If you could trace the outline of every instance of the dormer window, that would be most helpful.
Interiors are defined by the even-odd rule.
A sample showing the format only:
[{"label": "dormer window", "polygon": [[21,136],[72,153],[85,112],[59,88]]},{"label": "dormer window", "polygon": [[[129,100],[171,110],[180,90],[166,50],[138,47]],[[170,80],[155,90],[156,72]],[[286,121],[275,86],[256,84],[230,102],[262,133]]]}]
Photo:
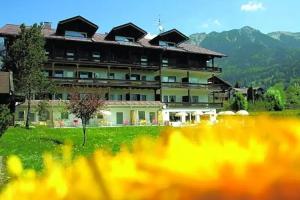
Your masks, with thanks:
[{"label": "dormer window", "polygon": [[177,45],[173,42],[161,41],[159,41],[159,46],[164,47],[174,47]]},{"label": "dormer window", "polygon": [[115,36],[115,41],[120,42],[135,42],[135,39],[132,37],[117,36]]},{"label": "dormer window", "polygon": [[65,36],[67,37],[82,38],[87,38],[87,33],[83,32],[71,31],[65,31]]}]

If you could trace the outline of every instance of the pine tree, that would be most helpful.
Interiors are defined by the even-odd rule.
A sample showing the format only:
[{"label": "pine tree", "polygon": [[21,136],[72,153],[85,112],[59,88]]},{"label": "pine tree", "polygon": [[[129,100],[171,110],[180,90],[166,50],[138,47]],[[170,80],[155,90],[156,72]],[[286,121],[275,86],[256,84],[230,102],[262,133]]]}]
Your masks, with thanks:
[{"label": "pine tree", "polygon": [[45,44],[45,40],[42,34],[42,26],[35,24],[30,27],[26,27],[23,23],[20,27],[20,31],[17,38],[9,48],[6,56],[4,65],[4,69],[8,71],[12,71],[14,74],[14,81],[16,92],[20,93],[24,95],[27,101],[27,109],[26,124],[26,128],[29,128],[30,123],[29,119],[29,115],[31,111],[31,101],[34,93],[41,93],[48,90],[51,84],[47,78],[43,75],[42,68],[47,59],[44,48]]}]

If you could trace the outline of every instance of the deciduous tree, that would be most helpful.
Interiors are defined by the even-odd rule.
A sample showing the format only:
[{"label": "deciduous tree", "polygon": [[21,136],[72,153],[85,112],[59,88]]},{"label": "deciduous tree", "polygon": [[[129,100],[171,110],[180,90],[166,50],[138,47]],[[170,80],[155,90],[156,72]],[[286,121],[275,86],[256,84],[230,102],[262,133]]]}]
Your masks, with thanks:
[{"label": "deciduous tree", "polygon": [[85,145],[86,141],[86,127],[89,120],[96,114],[97,110],[98,110],[104,107],[105,103],[105,102],[99,95],[95,94],[79,94],[78,89],[70,95],[70,99],[68,103],[67,102],[67,107],[71,113],[73,113],[77,118],[81,119],[82,123],[83,133],[83,146]]}]

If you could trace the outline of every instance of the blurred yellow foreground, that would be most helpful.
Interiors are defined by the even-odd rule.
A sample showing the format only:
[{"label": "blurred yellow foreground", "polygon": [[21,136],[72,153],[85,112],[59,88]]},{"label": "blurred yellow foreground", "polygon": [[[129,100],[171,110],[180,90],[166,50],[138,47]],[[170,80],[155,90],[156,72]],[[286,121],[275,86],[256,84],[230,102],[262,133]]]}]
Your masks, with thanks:
[{"label": "blurred yellow foreground", "polygon": [[71,146],[67,145],[63,147],[64,160],[56,162],[51,155],[45,155],[45,168],[41,176],[31,170],[23,170],[21,162],[17,157],[13,156],[8,159],[8,169],[14,178],[2,192],[0,199],[17,199],[40,200],[49,199],[53,200],[60,199],[76,200],[91,199],[102,199],[106,200],[115,199],[221,199],[300,199],[300,122],[296,120],[245,117],[241,118],[235,117],[231,119],[222,119],[216,125],[204,124],[197,127],[190,127],[166,130],[158,140],[143,138],[136,142],[132,151],[124,150],[114,156],[99,150],[90,159],[82,157],[71,162]]}]

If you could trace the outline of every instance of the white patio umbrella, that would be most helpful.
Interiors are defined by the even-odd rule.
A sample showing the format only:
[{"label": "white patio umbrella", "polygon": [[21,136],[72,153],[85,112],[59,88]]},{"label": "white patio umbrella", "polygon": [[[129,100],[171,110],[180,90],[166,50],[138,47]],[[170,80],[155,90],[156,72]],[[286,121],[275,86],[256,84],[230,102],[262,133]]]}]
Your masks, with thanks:
[{"label": "white patio umbrella", "polygon": [[179,112],[174,115],[176,116],[181,116],[179,117],[183,116],[185,116],[189,115],[185,112]]},{"label": "white patio umbrella", "polygon": [[105,110],[101,110],[100,112],[101,114],[110,116],[112,113],[109,111]]},{"label": "white patio umbrella", "polygon": [[219,112],[218,115],[234,115],[236,114],[232,111],[226,111],[222,112]]},{"label": "white patio umbrella", "polygon": [[245,110],[239,110],[239,111],[235,113],[238,115],[245,116],[249,115],[249,112]]}]

